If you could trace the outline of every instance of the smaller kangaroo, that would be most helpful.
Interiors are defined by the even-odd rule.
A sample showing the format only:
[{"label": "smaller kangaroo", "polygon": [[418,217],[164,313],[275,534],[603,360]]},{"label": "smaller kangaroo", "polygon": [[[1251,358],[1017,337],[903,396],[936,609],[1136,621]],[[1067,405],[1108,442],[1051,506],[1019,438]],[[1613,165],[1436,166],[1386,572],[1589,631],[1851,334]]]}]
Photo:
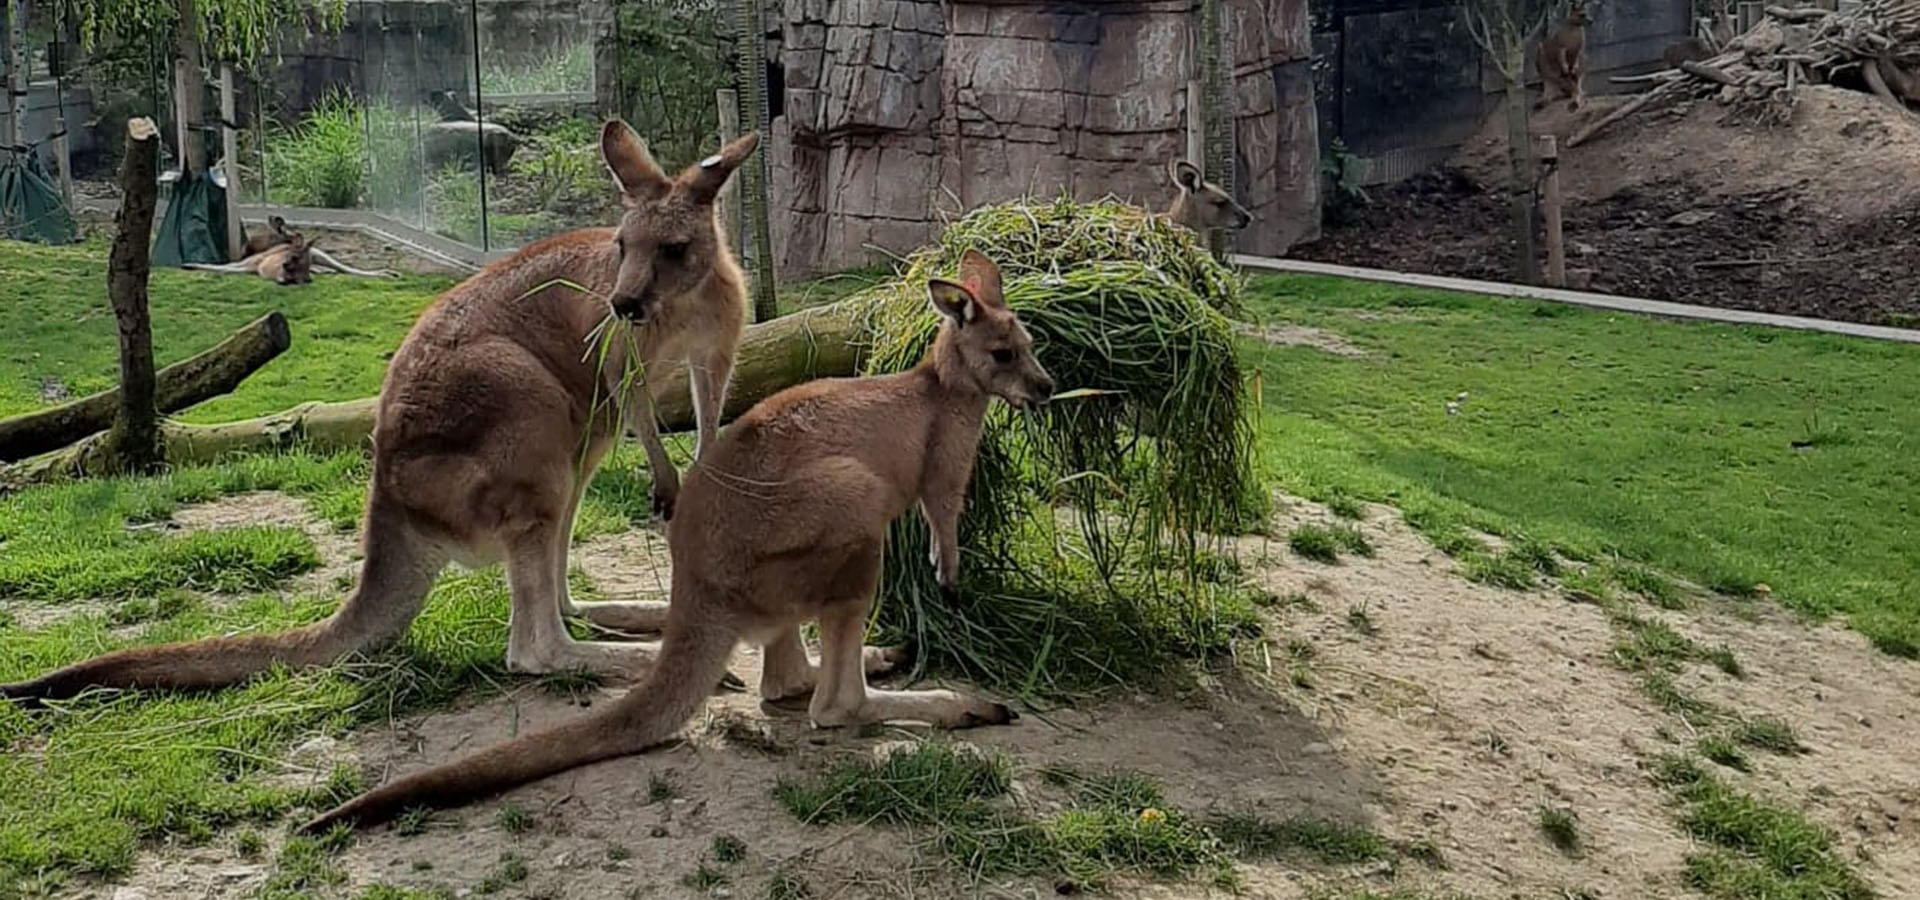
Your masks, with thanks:
[{"label": "smaller kangaroo", "polygon": [[1555,94],[1569,98],[1569,110],[1578,110],[1584,99],[1584,69],[1587,26],[1592,23],[1585,0],[1573,0],[1568,13],[1557,31],[1542,41],[1536,51],[1536,66],[1543,82],[1542,96],[1535,109],[1543,108],[1556,99]]},{"label": "smaller kangaroo", "polygon": [[301,235],[292,235],[288,240],[270,245],[265,249],[251,254],[236,262],[223,264],[186,263],[182,265],[183,269],[229,274],[253,274],[283,286],[311,283],[314,267],[314,244]]},{"label": "smaller kangaroo", "polygon": [[1212,229],[1243,229],[1252,222],[1253,216],[1219,185],[1204,180],[1200,169],[1188,160],[1176,159],[1169,163],[1169,172],[1179,194],[1167,213],[1172,220],[1196,232],[1204,233]]},{"label": "smaller kangaroo", "polygon": [[[689,471],[667,531],[673,571],[660,654],[643,684],[590,715],[401,778],[349,801],[302,826],[310,834],[340,823],[369,826],[415,806],[449,806],[494,793],[587,763],[638,752],[668,738],[699,710],[739,641],[765,646],[761,696],[774,702],[810,695],[809,717],[818,728],[914,719],[949,728],[1006,723],[1017,717],[1007,706],[945,690],[885,691],[868,688],[865,677],[894,663],[894,651],[862,646],[890,523],[916,504],[931,528],[935,571],[944,591],[958,590],[958,526],[989,400],[996,396],[1020,410],[1049,400],[1055,385],[1033,354],[1033,339],[1004,302],[999,271],[985,256],[969,251],[960,265],[961,282],[929,281],[930,302],[946,317],[927,356],[912,370],[882,377],[822,379],[788,388],[758,403],[721,434]],[[810,620],[819,624],[821,660],[809,660],[799,629]]]},{"label": "smaller kangaroo", "polygon": [[290,242],[296,235],[288,229],[284,218],[278,215],[271,215],[268,220],[268,230],[248,236],[243,249],[242,258],[252,257],[274,246]]}]

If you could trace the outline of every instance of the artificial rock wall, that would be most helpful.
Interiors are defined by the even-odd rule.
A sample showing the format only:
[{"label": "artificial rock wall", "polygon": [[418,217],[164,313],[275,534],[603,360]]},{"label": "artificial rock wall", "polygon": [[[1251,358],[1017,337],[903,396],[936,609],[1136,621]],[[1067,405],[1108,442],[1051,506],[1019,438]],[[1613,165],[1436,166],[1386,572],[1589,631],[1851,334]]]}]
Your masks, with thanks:
[{"label": "artificial rock wall", "polygon": [[[1110,194],[1157,209],[1174,198],[1166,163],[1186,149],[1187,84],[1195,71],[1194,4],[1185,0],[1113,0],[1079,3],[1036,0],[784,0],[773,58],[784,67],[785,92],[772,127],[773,238],[780,271],[790,276],[871,262],[874,246],[901,255],[934,238],[944,219],[970,208],[1031,193],[1091,200]],[[1306,0],[1228,0],[1234,57],[1238,195],[1258,220],[1238,237],[1241,252],[1275,255],[1317,234],[1319,217],[1317,145]]]}]

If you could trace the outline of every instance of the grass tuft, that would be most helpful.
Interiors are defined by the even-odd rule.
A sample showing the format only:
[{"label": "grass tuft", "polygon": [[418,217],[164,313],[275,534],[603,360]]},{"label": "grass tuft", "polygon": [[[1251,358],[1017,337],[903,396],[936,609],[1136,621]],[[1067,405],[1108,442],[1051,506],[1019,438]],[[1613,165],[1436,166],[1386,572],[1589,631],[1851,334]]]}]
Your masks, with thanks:
[{"label": "grass tuft", "polygon": [[1732,740],[1725,736],[1711,735],[1701,738],[1696,744],[1696,750],[1708,761],[1742,773],[1751,771],[1751,762]]},{"label": "grass tuft", "polygon": [[1808,748],[1801,743],[1794,728],[1787,721],[1776,717],[1765,716],[1744,720],[1735,725],[1730,738],[1739,744],[1786,756],[1799,755],[1808,752]]},{"label": "grass tuft", "polygon": [[1556,849],[1565,854],[1572,855],[1579,851],[1581,842],[1577,816],[1571,808],[1560,806],[1543,806],[1537,812],[1537,823],[1541,832]]},{"label": "grass tuft", "polygon": [[1227,848],[1243,859],[1275,859],[1294,854],[1309,856],[1326,865],[1344,865],[1388,858],[1392,852],[1392,846],[1378,834],[1361,827],[1306,817],[1295,817],[1280,821],[1271,821],[1249,813],[1224,815],[1209,821],[1209,826]]}]

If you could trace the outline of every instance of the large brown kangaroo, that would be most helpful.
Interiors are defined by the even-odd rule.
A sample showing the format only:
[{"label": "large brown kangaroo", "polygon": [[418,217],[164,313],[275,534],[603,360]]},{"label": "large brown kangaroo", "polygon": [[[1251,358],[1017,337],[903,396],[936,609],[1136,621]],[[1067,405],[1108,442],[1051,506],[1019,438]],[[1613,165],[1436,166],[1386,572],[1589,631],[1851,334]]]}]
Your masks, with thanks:
[{"label": "large brown kangaroo", "polygon": [[1584,71],[1587,29],[1592,22],[1585,0],[1573,0],[1566,18],[1554,33],[1542,40],[1536,50],[1536,67],[1543,82],[1542,95],[1535,108],[1543,108],[1554,100],[1556,93],[1569,99],[1569,109],[1577,111],[1584,100]]},{"label": "large brown kangaroo", "polygon": [[1175,222],[1202,234],[1211,229],[1243,229],[1252,222],[1253,216],[1221,186],[1204,180],[1200,169],[1190,161],[1176,159],[1169,163],[1169,172],[1179,194],[1166,214]]},{"label": "large brown kangaroo", "polygon": [[65,698],[91,686],[191,689],[234,685],[272,665],[315,666],[392,641],[407,630],[445,563],[505,561],[512,596],[506,664],[514,672],[539,673],[582,668],[602,673],[638,675],[653,655],[650,645],[576,641],[566,632],[561,615],[573,612],[610,629],[657,630],[661,618],[650,604],[626,602],[573,604],[566,593],[568,539],[582,493],[627,418],[637,422],[651,463],[655,506],[669,515],[679,486],[676,472],[660,443],[648,390],[634,390],[630,410],[613,409],[630,342],[616,337],[603,367],[592,365],[596,327],[616,316],[648,371],[675,360],[688,360],[697,426],[696,456],[712,449],[746,309],[743,276],[716,226],[713,201],[732,171],[752,152],[758,139],[751,133],[673,179],[666,176],[626,124],[610,120],[603,130],[601,151],[627,206],[619,227],[572,232],[529,246],[448,291],[421,316],[391,361],[378,402],[359,585],[330,618],[281,634],[229,637],[110,653],[21,683],[0,685],[0,698]]},{"label": "large brown kangaroo", "polygon": [[[668,526],[673,586],[658,663],[643,684],[591,715],[410,775],[362,795],[304,825],[310,833],[341,823],[369,826],[414,806],[452,805],[598,760],[637,752],[671,737],[700,707],[739,641],[765,646],[762,696],[776,700],[811,694],[809,716],[816,726],[829,727],[908,719],[950,728],[1003,723],[1017,717],[1004,705],[944,690],[882,691],[867,687],[865,675],[887,651],[862,645],[889,524],[916,503],[931,527],[935,567],[943,589],[956,589],[958,572],[957,527],[989,400],[994,395],[1023,410],[1049,399],[1055,385],[1033,355],[1030,335],[1003,302],[999,273],[985,257],[969,252],[961,266],[962,284],[936,280],[928,285],[932,303],[947,317],[926,360],[908,372],[883,377],[826,379],[788,388],[754,406],[691,468],[679,510]],[[809,620],[819,622],[821,661],[810,661],[798,629]]]}]

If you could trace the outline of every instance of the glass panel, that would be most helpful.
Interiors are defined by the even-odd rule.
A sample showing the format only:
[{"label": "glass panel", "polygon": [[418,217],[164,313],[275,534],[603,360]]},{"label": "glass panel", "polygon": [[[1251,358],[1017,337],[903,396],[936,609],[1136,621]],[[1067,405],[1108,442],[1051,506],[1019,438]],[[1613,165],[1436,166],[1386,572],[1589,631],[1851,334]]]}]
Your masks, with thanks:
[{"label": "glass panel", "polygon": [[570,4],[565,16],[543,0],[480,0],[477,18],[480,62],[480,106],[485,125],[481,138],[486,154],[486,212],[489,249],[506,250],[567,230],[612,222],[617,206],[597,153],[598,122],[595,113],[595,37],[602,3]]}]

